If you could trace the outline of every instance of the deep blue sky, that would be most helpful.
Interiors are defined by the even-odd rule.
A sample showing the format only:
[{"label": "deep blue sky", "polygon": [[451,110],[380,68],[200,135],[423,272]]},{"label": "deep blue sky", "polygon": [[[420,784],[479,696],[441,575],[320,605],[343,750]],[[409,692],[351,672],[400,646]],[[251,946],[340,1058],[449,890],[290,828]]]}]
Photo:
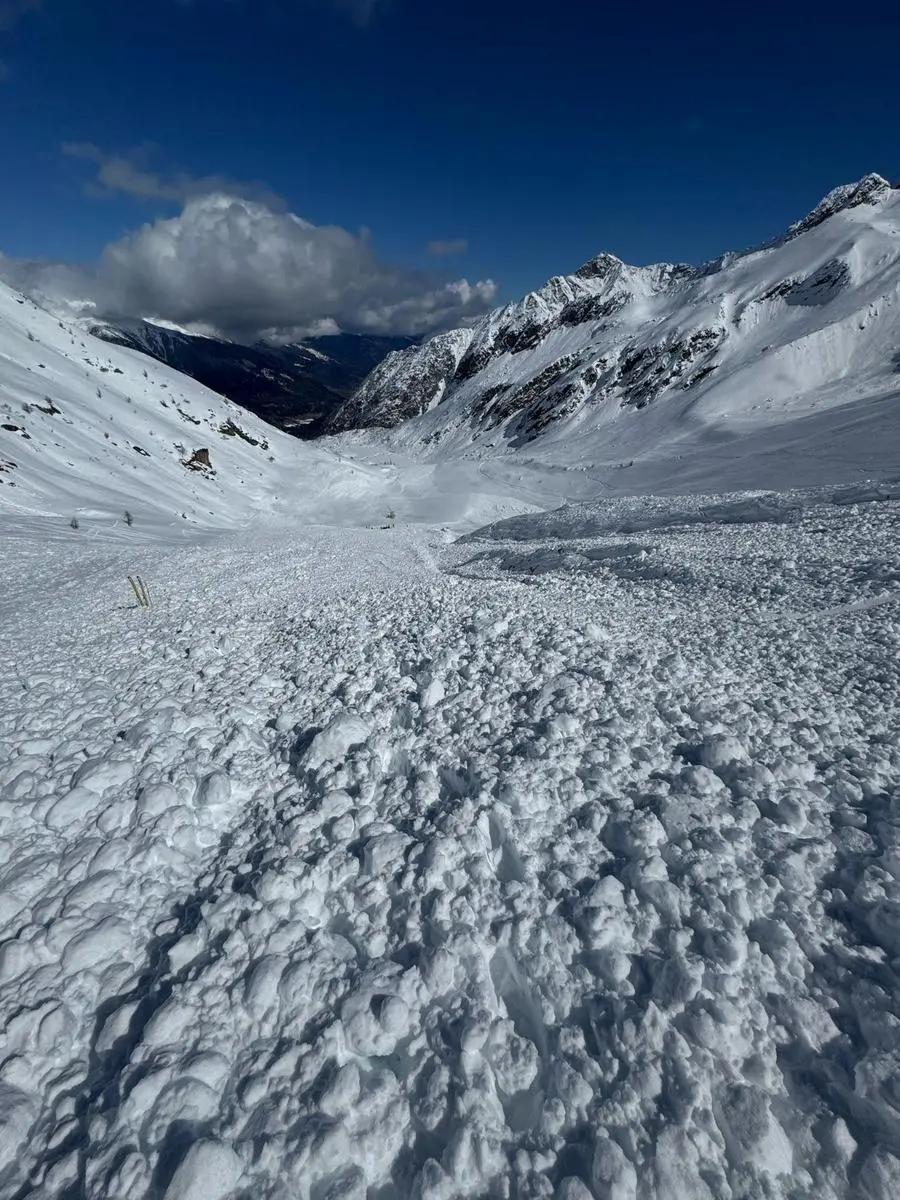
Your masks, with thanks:
[{"label": "deep blue sky", "polygon": [[[369,21],[354,19],[351,0],[167,0],[141,5],[114,0],[44,0],[39,10],[22,14],[0,38],[6,78],[0,85],[0,250],[10,255],[90,260],[123,232],[181,207],[167,200],[85,196],[92,164],[60,154],[62,142],[87,142],[125,157],[149,143],[143,165],[165,177],[176,171],[262,181],[309,222],[371,229],[376,253],[390,261],[498,281],[502,297],[517,295],[604,249],[637,263],[661,259],[697,261],[765,239],[807,211],[830,187],[873,170],[900,177],[900,5],[875,1],[830,12],[826,4],[662,4],[538,3],[507,0],[377,0]],[[432,239],[468,239],[468,252],[436,262],[424,248]]]}]

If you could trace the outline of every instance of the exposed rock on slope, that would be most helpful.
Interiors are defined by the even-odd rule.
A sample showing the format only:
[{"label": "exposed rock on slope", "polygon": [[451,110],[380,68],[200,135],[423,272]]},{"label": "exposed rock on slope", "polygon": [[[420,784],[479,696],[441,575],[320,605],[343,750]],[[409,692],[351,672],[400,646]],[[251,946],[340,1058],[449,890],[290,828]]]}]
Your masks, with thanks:
[{"label": "exposed rock on slope", "polygon": [[610,254],[600,254],[570,276],[558,276],[520,301],[491,312],[476,325],[388,357],[329,423],[330,432],[363,426],[403,426],[402,441],[414,444],[503,440],[514,447],[577,423],[579,434],[609,422],[619,412],[642,409],[665,399],[675,419],[694,409],[720,419],[764,405],[782,413],[835,398],[835,387],[858,394],[897,384],[890,356],[900,340],[900,193],[875,174],[836,189],[783,236],[755,250],[725,256],[699,267],[665,264],[632,268]]},{"label": "exposed rock on slope", "polygon": [[[334,428],[350,428],[372,424],[392,426],[409,417],[424,412],[440,401],[449,379],[453,378],[471,342],[472,330],[457,330],[438,335],[429,341],[427,355],[421,355],[419,346],[415,345],[391,354],[382,366],[376,367],[353,397],[344,404],[335,420]],[[387,392],[389,399],[380,400]]]},{"label": "exposed rock on slope", "polygon": [[129,349],[105,343],[56,318],[25,297],[0,284],[0,514],[76,518],[83,533],[96,523],[109,530],[127,509],[139,520],[141,531],[168,526],[234,527],[253,515],[277,510],[302,475],[331,462],[327,455],[303,445],[186,376]]}]

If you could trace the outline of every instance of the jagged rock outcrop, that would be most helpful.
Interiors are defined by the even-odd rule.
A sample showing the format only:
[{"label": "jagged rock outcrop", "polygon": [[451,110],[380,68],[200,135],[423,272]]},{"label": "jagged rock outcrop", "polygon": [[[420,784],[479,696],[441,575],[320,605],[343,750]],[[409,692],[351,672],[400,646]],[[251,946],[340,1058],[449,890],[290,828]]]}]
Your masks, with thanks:
[{"label": "jagged rock outcrop", "polygon": [[[329,426],[329,433],[367,425],[390,427],[426,411],[440,401],[449,380],[454,377],[471,341],[473,331],[464,329],[438,335],[429,341],[427,356],[419,355],[420,346],[414,345],[390,355],[390,365],[383,371],[384,364],[374,369],[357,392],[336,413]],[[389,398],[384,402],[377,402],[384,394]]]},{"label": "jagged rock outcrop", "polygon": [[[782,236],[758,248],[726,255],[695,268],[681,263],[632,267],[610,254],[599,254],[570,275],[555,277],[538,290],[483,317],[472,329],[450,332],[386,358],[333,417],[328,431],[411,423],[403,438],[430,445],[451,436],[522,445],[566,420],[591,421],[613,411],[643,410],[668,395],[688,401],[729,385],[737,373],[744,388],[757,371],[760,389],[820,386],[844,369],[834,356],[834,341],[863,344],[869,323],[885,316],[874,297],[896,298],[900,280],[896,216],[900,216],[900,195],[879,175],[868,175],[857,183],[836,188]],[[760,365],[776,352],[785,356],[786,367],[774,384]],[[893,221],[880,218],[897,209]]]}]

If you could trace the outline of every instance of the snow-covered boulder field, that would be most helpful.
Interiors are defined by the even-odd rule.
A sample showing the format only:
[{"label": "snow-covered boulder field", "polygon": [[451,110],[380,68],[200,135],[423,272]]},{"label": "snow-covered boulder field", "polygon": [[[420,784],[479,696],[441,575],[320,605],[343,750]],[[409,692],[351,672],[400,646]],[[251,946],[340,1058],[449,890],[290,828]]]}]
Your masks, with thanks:
[{"label": "snow-covered boulder field", "polygon": [[[218,1198],[519,1196],[632,1200],[861,1196],[890,1200],[900,1192],[896,1082],[900,744],[900,566],[896,488],[802,496],[607,503],[499,523],[449,548],[428,526],[234,535],[198,547],[19,537],[5,540],[0,691],[0,1013],[0,1193],[10,1196]],[[125,576],[139,567],[151,591],[152,609],[130,608]]]}]

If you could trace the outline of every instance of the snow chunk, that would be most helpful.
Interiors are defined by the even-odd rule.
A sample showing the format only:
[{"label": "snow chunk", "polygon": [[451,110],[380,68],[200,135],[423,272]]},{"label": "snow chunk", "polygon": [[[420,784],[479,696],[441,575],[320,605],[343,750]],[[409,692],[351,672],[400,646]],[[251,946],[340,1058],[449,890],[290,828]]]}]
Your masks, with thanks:
[{"label": "snow chunk", "polygon": [[24,1140],[34,1118],[33,1101],[22,1091],[0,1081],[0,1170],[13,1162],[19,1147]]},{"label": "snow chunk", "polygon": [[598,1140],[594,1153],[592,1181],[595,1194],[605,1200],[637,1200],[637,1176],[634,1166],[626,1157],[620,1146],[608,1137],[604,1136]]},{"label": "snow chunk", "polygon": [[176,1171],[165,1193],[165,1200],[223,1200],[234,1188],[243,1173],[242,1161],[231,1147],[215,1141],[200,1141],[192,1145]]},{"label": "snow chunk", "polygon": [[736,763],[745,762],[749,759],[746,747],[735,736],[725,733],[720,733],[705,738],[700,749],[700,760],[703,765],[718,773],[721,769],[730,767]]},{"label": "snow chunk", "polygon": [[315,735],[304,757],[304,764],[314,771],[329,761],[342,761],[352,747],[363,744],[367,741],[372,732],[369,724],[359,716],[345,712],[332,719],[320,732]]},{"label": "snow chunk", "polygon": [[231,783],[227,775],[222,772],[213,772],[203,779],[197,789],[197,803],[202,807],[218,806],[227,804],[231,797]]},{"label": "snow chunk", "polygon": [[132,940],[132,933],[130,925],[120,918],[108,917],[80,933],[69,942],[63,953],[63,964],[68,971],[98,969],[104,962],[127,961]]},{"label": "snow chunk", "polygon": [[129,761],[98,759],[89,761],[77,770],[73,779],[73,787],[79,787],[101,796],[107,789],[116,787],[128,781],[133,774],[133,766]]}]

